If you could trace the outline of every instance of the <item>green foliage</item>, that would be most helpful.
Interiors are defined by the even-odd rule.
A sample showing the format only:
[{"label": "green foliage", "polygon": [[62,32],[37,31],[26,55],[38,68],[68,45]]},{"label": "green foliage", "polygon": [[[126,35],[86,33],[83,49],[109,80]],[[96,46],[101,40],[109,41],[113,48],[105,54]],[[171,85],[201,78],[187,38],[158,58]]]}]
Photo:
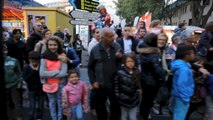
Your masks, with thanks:
[{"label": "green foliage", "polygon": [[116,14],[127,21],[128,22],[132,21],[137,16],[141,16],[145,14],[148,11],[152,13],[152,18],[154,19],[158,19],[162,17],[161,12],[162,6],[163,8],[165,4],[164,0],[117,0],[117,2],[114,2],[117,7],[117,9]]}]

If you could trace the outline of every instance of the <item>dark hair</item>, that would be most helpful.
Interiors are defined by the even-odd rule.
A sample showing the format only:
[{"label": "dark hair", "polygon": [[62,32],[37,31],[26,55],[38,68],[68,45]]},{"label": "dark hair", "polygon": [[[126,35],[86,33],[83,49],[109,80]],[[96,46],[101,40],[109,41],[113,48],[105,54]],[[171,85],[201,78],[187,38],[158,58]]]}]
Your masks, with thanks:
[{"label": "dark hair", "polygon": [[161,25],[161,21],[159,20],[153,20],[150,25],[150,28],[153,28],[157,26],[157,25]]},{"label": "dark hair", "polygon": [[157,42],[158,38],[156,34],[152,33],[149,33],[144,36],[144,40],[145,44],[151,47],[157,47]]},{"label": "dark hair", "polygon": [[186,55],[189,55],[191,50],[195,51],[195,48],[193,46],[189,45],[179,45],[176,51],[176,58],[174,59],[181,59],[185,58]]},{"label": "dark hair", "polygon": [[[128,58],[130,58],[135,62],[135,66],[137,63],[137,59],[135,55],[133,54],[124,54],[123,59],[123,63],[126,68],[126,62]],[[140,73],[138,69],[136,67],[133,69],[133,73],[132,76],[134,80],[136,80],[137,85],[139,85],[140,81],[140,77],[139,73]]]},{"label": "dark hair", "polygon": [[58,45],[58,51],[57,49],[58,54],[64,53],[63,52],[63,46],[62,39],[56,36],[51,36],[47,41],[46,43],[47,49],[50,53],[50,51],[48,47],[48,42],[51,41],[55,41]]},{"label": "dark hair", "polygon": [[205,27],[207,30],[213,32],[213,21],[211,21],[207,23]]},{"label": "dark hair", "polygon": [[147,31],[145,27],[140,27],[138,30],[139,33],[141,29],[142,31],[142,28],[145,32],[146,34],[147,32]]},{"label": "dark hair", "polygon": [[70,76],[72,74],[77,74],[79,78],[80,76],[80,75],[78,71],[74,70],[70,70],[69,72],[68,70],[68,76]]},{"label": "dark hair", "polygon": [[79,34],[76,34],[74,38],[74,42],[75,41],[79,39]]},{"label": "dark hair", "polygon": [[39,60],[41,59],[41,54],[40,56],[39,52],[35,51],[31,51],[28,56],[28,59]]},{"label": "dark hair", "polygon": [[12,32],[13,35],[19,32],[20,32],[21,36],[22,34],[22,33],[20,29],[14,29]]},{"label": "dark hair", "polygon": [[187,24],[185,23],[180,23],[179,25],[178,23],[178,28],[181,28],[185,26]]},{"label": "dark hair", "polygon": [[96,30],[100,28],[95,28],[92,30],[92,34],[95,34]]},{"label": "dark hair", "polygon": [[48,29],[46,29],[42,30],[42,34],[41,32],[43,38],[44,38],[46,33],[51,30]]}]

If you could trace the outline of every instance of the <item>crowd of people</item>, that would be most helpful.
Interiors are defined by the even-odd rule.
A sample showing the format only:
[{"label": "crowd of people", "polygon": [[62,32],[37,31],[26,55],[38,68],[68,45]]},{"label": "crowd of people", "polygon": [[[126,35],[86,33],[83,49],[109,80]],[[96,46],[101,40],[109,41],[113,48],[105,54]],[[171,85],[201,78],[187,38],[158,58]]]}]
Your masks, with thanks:
[{"label": "crowd of people", "polygon": [[[48,28],[43,29],[41,23],[37,23],[34,27],[34,31],[29,37],[27,42],[20,40],[22,33],[20,29],[14,29],[10,34],[5,28],[4,35],[4,39],[3,52],[5,60],[5,78],[8,106],[8,117],[12,119],[20,118],[22,114],[14,115],[16,111],[20,110],[23,104],[23,89],[22,91],[23,82],[27,84],[30,104],[29,120],[42,119],[44,106],[44,101],[48,102],[50,114],[52,120],[60,120],[64,119],[71,120],[83,120],[84,113],[90,112],[96,116],[98,120],[137,120],[139,118],[143,120],[149,120],[154,106],[159,106],[159,114],[163,114],[162,109],[165,105],[169,110],[173,120],[190,120],[195,112],[200,113],[203,119],[208,120],[212,120],[213,94],[213,37],[213,21],[207,23],[205,30],[200,34],[193,30],[188,30],[185,23],[181,23],[176,29],[170,43],[167,35],[164,31],[160,21],[158,20],[152,20],[149,31],[146,31],[145,22],[140,21],[140,26],[135,34],[133,34],[131,24],[126,24],[122,30],[113,30],[107,27],[103,28],[95,28],[92,32],[92,38],[88,44],[89,61],[87,66],[90,85],[88,85],[80,79],[80,73],[79,66],[81,63],[81,54],[84,49],[78,33],[74,38],[73,44],[69,45],[71,37],[69,31],[66,27],[63,34],[58,26],[54,37]],[[204,111],[200,110],[202,106],[206,109]],[[106,108],[109,104],[109,110]]]}]

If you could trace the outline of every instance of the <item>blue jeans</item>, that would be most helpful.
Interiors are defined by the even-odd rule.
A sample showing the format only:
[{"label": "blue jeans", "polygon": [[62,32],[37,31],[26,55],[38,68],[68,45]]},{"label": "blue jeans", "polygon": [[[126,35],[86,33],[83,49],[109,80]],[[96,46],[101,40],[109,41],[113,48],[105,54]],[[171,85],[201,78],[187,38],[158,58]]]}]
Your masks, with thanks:
[{"label": "blue jeans", "polygon": [[[131,108],[121,107],[121,120],[137,120],[137,109],[138,107]],[[127,118],[129,115],[129,119]]]},{"label": "blue jeans", "polygon": [[69,120],[83,120],[83,113],[82,104],[76,104],[78,105],[73,105],[71,108],[71,119]]},{"label": "blue jeans", "polygon": [[180,98],[174,97],[172,99],[172,106],[173,116],[173,120],[185,120],[186,115],[190,105],[189,101],[188,103],[183,102]]},{"label": "blue jeans", "polygon": [[47,93],[48,98],[49,100],[49,104],[50,112],[52,120],[62,120],[62,96],[61,92],[62,94],[62,89],[64,86],[64,84],[59,84],[59,87],[57,92],[53,93]]}]

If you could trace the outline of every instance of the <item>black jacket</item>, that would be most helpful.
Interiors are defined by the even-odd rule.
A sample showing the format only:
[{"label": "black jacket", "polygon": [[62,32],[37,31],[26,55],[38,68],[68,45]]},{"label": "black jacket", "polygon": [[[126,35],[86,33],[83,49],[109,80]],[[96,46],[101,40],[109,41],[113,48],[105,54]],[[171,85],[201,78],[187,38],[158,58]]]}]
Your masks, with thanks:
[{"label": "black jacket", "polygon": [[[132,42],[132,44],[131,49],[133,53],[137,53],[136,49],[138,44],[138,40],[134,39],[135,38],[130,38]],[[123,54],[124,52],[124,41],[122,37],[121,39],[117,40],[117,43],[119,43],[122,49]]]},{"label": "black jacket", "polygon": [[8,49],[8,56],[12,57],[18,60],[21,68],[23,70],[24,61],[28,62],[26,61],[28,61],[26,49],[25,43],[21,41],[15,42],[12,38],[10,39],[6,42]]},{"label": "black jacket", "polygon": [[[139,94],[138,90],[140,89],[139,79],[138,82],[134,79],[133,75],[131,74],[123,67],[122,69],[118,71],[113,80],[113,86],[114,92],[118,101],[119,102],[121,106],[125,107],[130,108],[136,107],[139,103]],[[138,72],[139,74],[139,71]]]},{"label": "black jacket", "polygon": [[64,33],[60,32],[56,32],[55,34],[54,32],[54,36],[56,36],[62,39],[63,41],[64,39]]},{"label": "black jacket", "polygon": [[96,82],[99,82],[100,86],[105,87],[112,87],[111,81],[112,81],[113,74],[114,74],[117,72],[120,60],[116,58],[115,54],[120,47],[119,44],[115,43],[114,42],[112,46],[107,53],[107,51],[105,49],[102,45],[102,41],[95,46],[94,47],[91,51],[89,58],[88,67],[88,73],[91,85],[92,84]]},{"label": "black jacket", "polygon": [[143,85],[158,86],[160,81],[160,80],[164,80],[165,76],[167,72],[162,67],[160,59],[160,50],[156,47],[152,47],[144,46],[142,47],[137,49],[138,53],[140,53],[141,72],[141,78],[142,82],[141,84]]},{"label": "black jacket", "polygon": [[35,47],[36,43],[37,43],[41,40],[43,39],[41,35],[38,33],[34,32],[34,34],[33,32],[27,40],[26,48],[28,53],[31,51],[33,51]]},{"label": "black jacket", "polygon": [[40,81],[39,70],[38,71],[34,70],[29,66],[31,65],[26,65],[24,68],[23,77],[25,81],[27,84],[28,89],[31,91],[41,91],[42,89],[42,85]]}]

